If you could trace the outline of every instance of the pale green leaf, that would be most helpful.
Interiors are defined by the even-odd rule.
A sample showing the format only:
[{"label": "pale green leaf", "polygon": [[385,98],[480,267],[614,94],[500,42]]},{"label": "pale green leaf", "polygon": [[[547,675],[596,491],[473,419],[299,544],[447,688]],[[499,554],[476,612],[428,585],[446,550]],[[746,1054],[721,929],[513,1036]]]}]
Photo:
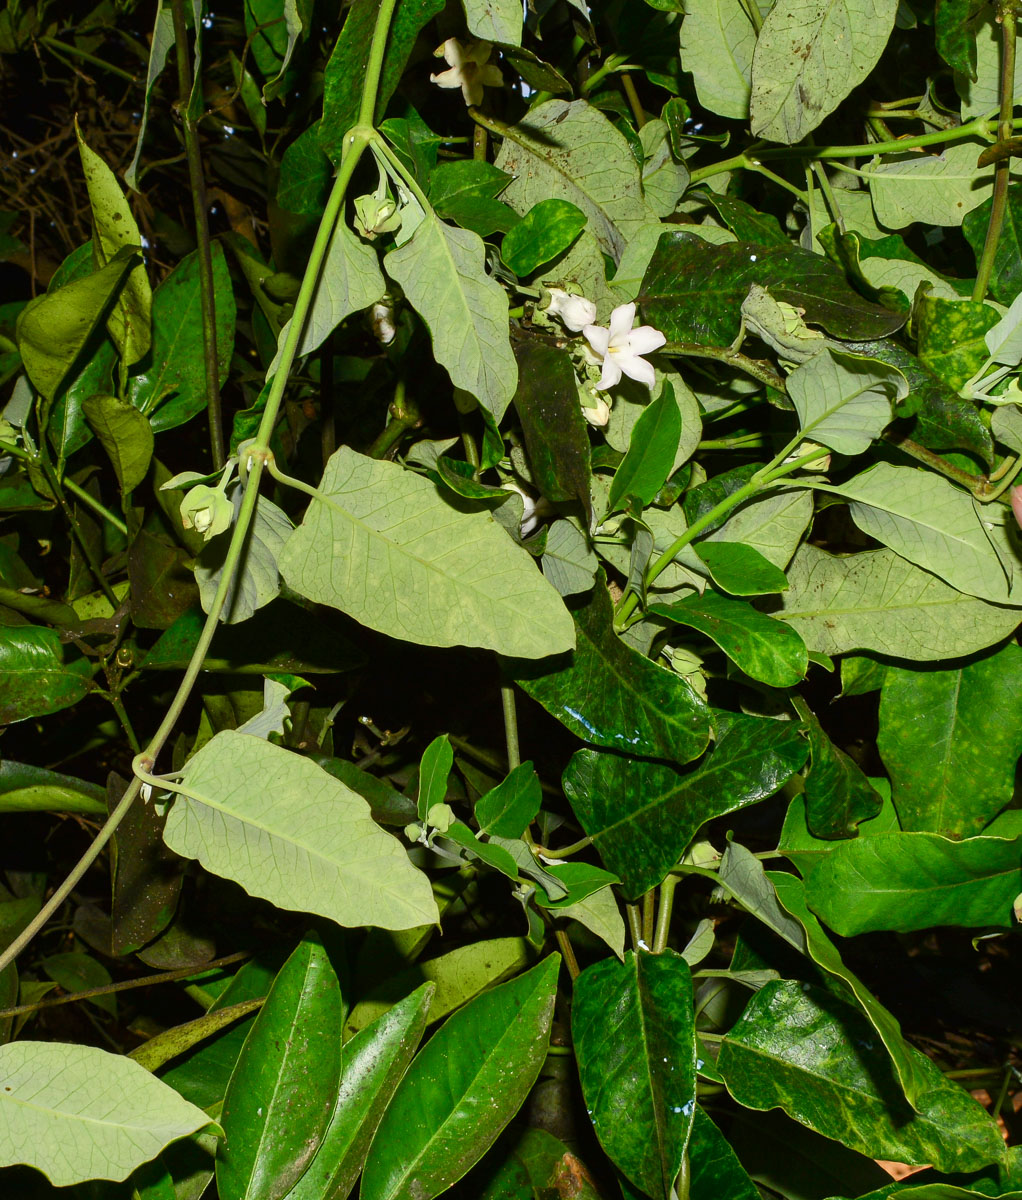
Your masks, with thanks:
[{"label": "pale green leaf", "polygon": [[[297,352],[299,356],[308,354],[317,349],[343,320],[380,300],[387,290],[375,250],[357,237],[341,218],[334,229]],[[281,329],[277,352],[267,372],[267,378],[272,377],[279,367],[281,352],[291,321]]]},{"label": "pale green leaf", "polygon": [[918,221],[929,225],[960,226],[965,215],[991,197],[993,167],[977,168],[978,149],[974,143],[965,142],[948,146],[941,155],[912,151],[878,160],[868,170],[869,186],[878,222],[889,228],[898,229]]},{"label": "pale green leaf", "polygon": [[968,494],[933,472],[879,463],[840,486],[820,485],[822,489],[848,498],[851,517],[862,531],[919,566],[934,573],[959,590],[996,603],[1008,600],[1008,586],[1003,568]]},{"label": "pale green leaf", "polygon": [[[281,510],[264,496],[260,496],[249,532],[245,554],[232,579],[222,619],[226,623],[238,623],[246,620],[278,595],[280,587],[278,561],[293,530],[291,522]],[[195,576],[203,611],[209,611],[221,578],[224,561],[230,541],[230,533],[224,533],[207,544],[196,561]],[[236,514],[240,507],[243,493],[240,486],[235,489],[232,499]]]},{"label": "pale green leaf", "polygon": [[124,174],[125,181],[132,190],[138,191],[138,168],[147,125],[149,102],[154,84],[164,68],[167,56],[175,41],[172,8],[163,6],[163,0],[158,0],[151,42],[141,117],[138,127],[138,134],[133,158]]},{"label": "pale green leaf", "polygon": [[154,447],[153,430],[147,417],[131,404],[110,395],[97,394],[87,398],[82,405],[83,413],[111,461],[123,493],[129,493],[142,482],[148,470]]},{"label": "pale green leaf", "polygon": [[429,209],[410,240],[388,253],[384,261],[387,272],[402,288],[406,297],[429,327],[436,361],[446,368],[453,384],[472,395],[500,421],[517,387],[517,366],[508,337],[507,297],[501,286],[485,272],[484,243],[474,232],[442,223]]},{"label": "pale green leaf", "polygon": [[967,654],[997,643],[1013,631],[1019,623],[1018,610],[991,605],[959,591],[886,548],[845,557],[834,556],[812,545],[802,545],[787,570],[789,588],[780,598],[776,614],[799,630],[809,649],[835,656],[853,650],[868,650],[898,658],[929,662]]},{"label": "pale green leaf", "polygon": [[891,402],[903,399],[908,393],[908,381],[899,370],[873,359],[841,353],[826,348],[788,375],[787,389],[798,415],[803,435],[842,454],[855,455],[863,453],[892,419]]},{"label": "pale green leaf", "polygon": [[57,1186],[67,1186],[94,1179],[121,1180],[172,1142],[211,1124],[210,1117],[131,1059],[89,1046],[49,1042],[18,1041],[0,1047],[0,1166],[27,1164],[39,1170]]},{"label": "pale green leaf", "polygon": [[541,559],[542,572],[560,594],[565,596],[587,591],[592,587],[599,561],[591,548],[579,523],[571,518],[558,518],[548,528],[545,549]]},{"label": "pale green leaf", "polygon": [[477,39],[517,46],[521,43],[523,12],[520,0],[462,0],[469,32]]},{"label": "pale green leaf", "polygon": [[[1002,42],[1001,25],[995,18],[993,5],[985,5],[974,24],[971,20],[964,31],[966,37],[975,39],[976,61],[976,78],[972,79],[957,70],[954,75],[955,87],[961,99],[961,115],[963,123],[998,109],[1000,101],[1001,49]],[[1013,96],[1022,95],[1022,59],[1016,57]]]},{"label": "pale green leaf", "polygon": [[793,145],[817,127],[872,70],[888,42],[899,0],[778,0],[763,22],[753,57],[750,108],[753,137]]},{"label": "pale green leaf", "polygon": [[794,554],[813,515],[812,495],[801,489],[783,491],[755,498],[737,507],[723,526],[708,535],[706,540],[739,543],[752,547],[776,567],[784,570]]},{"label": "pale green leaf", "polygon": [[612,887],[607,884],[580,901],[558,908],[555,915],[559,918],[569,918],[576,921],[598,937],[623,961],[624,955],[625,933],[624,919]]},{"label": "pale green leaf", "polygon": [[197,859],[207,870],[237,883],[249,893],[290,911],[312,912],[349,927],[372,925],[395,930],[436,922],[439,916],[427,877],[411,864],[401,843],[374,823],[367,801],[310,760],[264,740],[234,731],[221,731],[187,762],[180,779],[188,794],[176,796],[168,814],[163,836],[168,846],[183,857]]},{"label": "pale green leaf", "polygon": [[642,183],[643,193],[648,205],[658,217],[668,217],[673,213],[688,184],[689,174],[687,167],[675,158],[672,151],[667,123],[658,119],[646,120],[639,132],[644,158],[642,173]]},{"label": "pale green leaf", "polygon": [[[681,58],[683,70],[691,72],[700,104],[720,116],[745,121],[749,114],[750,83],[756,39],[756,30],[741,0],[687,0],[681,32]],[[771,0],[757,1],[761,17],[769,11]]]},{"label": "pale green leaf", "polygon": [[514,177],[501,198],[523,215],[537,203],[554,196],[575,204],[588,218],[588,229],[594,234],[603,252],[618,261],[625,245],[642,225],[659,222],[643,197],[640,171],[624,137],[602,113],[584,101],[551,100],[534,108],[505,138],[495,165]]},{"label": "pale green leaf", "polygon": [[1022,357],[1022,293],[1020,293],[1000,320],[984,333],[984,341],[992,361],[1013,367],[1017,365]]},{"label": "pale green leaf", "polygon": [[281,556],[280,567],[287,584],[309,598],[340,609],[372,629],[427,646],[476,645],[511,656],[537,658],[573,648],[575,627],[559,596],[538,571],[530,554],[512,542],[487,512],[464,512],[448,504],[431,482],[395,464],[370,459],[344,447],[330,458],[317,499],[313,501],[300,528],[291,536]]},{"label": "pale green leaf", "polygon": [[947,281],[924,264],[901,259],[893,259],[878,257],[868,257],[860,260],[859,267],[866,281],[876,289],[891,287],[898,289],[910,302],[914,299],[919,283],[924,282],[929,285],[928,296],[955,301],[962,298]]}]

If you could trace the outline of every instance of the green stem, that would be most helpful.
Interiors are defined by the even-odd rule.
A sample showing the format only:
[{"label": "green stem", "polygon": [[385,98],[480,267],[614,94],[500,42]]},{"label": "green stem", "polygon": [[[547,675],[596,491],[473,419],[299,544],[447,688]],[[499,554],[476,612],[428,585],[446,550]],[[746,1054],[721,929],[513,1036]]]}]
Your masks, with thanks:
[{"label": "green stem", "polygon": [[573,983],[579,977],[580,969],[574,951],[566,931],[562,929],[555,929],[555,937],[563,957],[566,968]]},{"label": "green stem", "polygon": [[625,907],[632,945],[635,950],[639,950],[639,945],[642,940],[642,926],[640,910],[638,904],[626,903]]},{"label": "green stem", "polygon": [[543,847],[537,847],[538,851],[546,858],[557,859],[567,858],[579,852],[592,844],[592,838],[587,836],[567,846],[554,849]]},{"label": "green stem", "polygon": [[90,571],[103,594],[114,610],[118,608],[119,602],[86,540],[70,508],[62,487],[43,447],[37,461],[61,509],[69,528],[70,534],[77,544]]},{"label": "green stem", "polygon": [[521,764],[520,748],[514,689],[512,684],[501,685],[501,696],[507,753],[509,770],[513,770]]},{"label": "green stem", "polygon": [[113,513],[84,489],[70,478],[66,478],[63,482],[68,491],[72,493],[84,504],[89,507],[99,516],[124,536],[127,536],[128,528],[124,521]]},{"label": "green stem", "polygon": [[654,941],[655,913],[655,900],[656,896],[655,889],[652,888],[644,894],[642,901],[642,940],[644,947],[648,949]]},{"label": "green stem", "polygon": [[[1006,157],[996,163],[990,215],[983,248],[978,265],[976,282],[972,294],[973,301],[982,301],[986,296],[1006,215],[1011,163],[1011,157]],[[1003,142],[1011,136],[1013,130],[1014,92],[1016,48],[1016,25],[1015,0],[1003,0],[997,4],[997,14],[1002,30],[1000,91],[1000,109],[998,131],[998,139]]]},{"label": "green stem", "polygon": [[359,114],[358,124],[366,129],[375,125],[375,111],[378,98],[379,86],[392,19],[398,0],[380,0],[369,57],[364,78]]},{"label": "green stem", "polygon": [[817,161],[812,164],[812,169],[819,185],[832,220],[837,224],[839,231],[843,234],[845,230],[844,219],[833,188],[822,163]]},{"label": "green stem", "polygon": [[[216,328],[215,295],[206,190],[196,121],[190,103],[193,84],[183,0],[172,0],[179,98],[179,107],[188,168],[196,235],[199,272],[207,415],[212,460],[215,470],[221,470],[225,462],[223,423],[220,391]],[[196,38],[201,32],[196,28]]]},{"label": "green stem", "polygon": [[620,75],[620,82],[626,98],[635,120],[637,130],[641,128],[646,124],[646,115],[629,71],[623,71]]},{"label": "green stem", "polygon": [[[137,78],[123,69],[77,47],[70,45],[50,36],[40,36],[35,40],[56,52],[59,51],[63,53],[80,59],[121,78],[133,84],[138,82]],[[58,57],[62,56],[58,53]]]},{"label": "green stem", "polygon": [[660,885],[660,899],[656,930],[653,943],[653,952],[658,954],[663,953],[667,946],[673,907],[675,889],[680,881],[678,877],[669,874]]},{"label": "green stem", "polygon": [[106,696],[114,711],[123,730],[134,755],[140,754],[141,747],[120,695],[109,691]]},{"label": "green stem", "polygon": [[422,421],[417,405],[407,397],[406,385],[404,379],[399,379],[396,385],[394,397],[389,409],[391,419],[366,451],[367,456],[376,459],[383,459],[410,429],[416,428]]},{"label": "green stem", "polygon": [[668,342],[659,353],[682,356],[711,359],[739,369],[750,376],[779,391],[785,391],[785,383],[783,377],[778,374],[767,361],[753,359],[730,347],[718,347],[706,346],[694,343]]},{"label": "green stem", "polygon": [[969,489],[977,498],[982,499],[988,483],[986,476],[972,474],[957,467],[942,456],[922,446],[911,439],[901,437],[888,431],[883,434],[883,438],[906,454],[924,463],[948,478]]},{"label": "green stem", "polygon": [[793,195],[804,204],[808,205],[808,196],[806,191],[789,182],[779,175],[767,168],[755,158],[750,158],[748,162],[748,169],[762,176]]}]

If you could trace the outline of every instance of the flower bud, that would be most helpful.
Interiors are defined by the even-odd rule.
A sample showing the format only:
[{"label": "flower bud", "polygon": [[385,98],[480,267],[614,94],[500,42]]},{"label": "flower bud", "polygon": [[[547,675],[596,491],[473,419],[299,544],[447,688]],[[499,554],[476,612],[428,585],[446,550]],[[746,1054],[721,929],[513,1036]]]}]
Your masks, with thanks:
[{"label": "flower bud", "polygon": [[390,196],[375,193],[357,197],[354,202],[355,212],[355,226],[360,235],[369,240],[373,240],[378,235],[397,230],[401,224],[401,216],[396,203]]},{"label": "flower bud", "polygon": [[549,289],[549,298],[544,311],[558,317],[567,329],[576,333],[581,332],[584,327],[594,323],[597,315],[596,305],[583,296],[571,294],[561,288],[553,287]]},{"label": "flower bud", "polygon": [[201,484],[190,490],[182,499],[180,510],[182,524],[185,529],[192,529],[201,534],[206,541],[230,528],[234,511],[232,503],[220,489]]}]

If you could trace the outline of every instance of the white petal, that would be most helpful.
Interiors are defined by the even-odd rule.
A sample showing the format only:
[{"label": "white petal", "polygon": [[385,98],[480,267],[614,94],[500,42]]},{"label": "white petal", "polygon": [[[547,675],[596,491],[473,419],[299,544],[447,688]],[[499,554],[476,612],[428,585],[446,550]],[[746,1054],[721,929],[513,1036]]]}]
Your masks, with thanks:
[{"label": "white petal", "polygon": [[648,354],[658,349],[666,343],[667,339],[663,333],[651,326],[645,325],[632,330],[628,338],[628,347],[631,352],[637,355],[643,355]]},{"label": "white petal", "polygon": [[595,408],[583,407],[582,411],[587,422],[594,427],[601,427],[606,426],[609,420],[610,412],[610,406],[605,400],[601,399]]},{"label": "white petal", "polygon": [[622,364],[618,361],[619,356],[615,356],[608,353],[604,359],[601,377],[597,385],[600,390],[605,390],[616,385],[622,377]]},{"label": "white petal", "polygon": [[582,331],[584,336],[594,351],[604,359],[607,355],[610,339],[610,331],[598,325],[586,325]]},{"label": "white petal", "polygon": [[459,88],[463,87],[462,73],[460,69],[452,66],[451,68],[439,74],[430,74],[430,81],[442,88],[448,89]]},{"label": "white petal", "polygon": [[611,315],[609,326],[610,344],[616,346],[627,346],[627,336],[631,330],[634,319],[636,308],[634,302],[630,302],[614,309]]},{"label": "white petal", "polygon": [[621,371],[630,378],[647,386],[651,390],[655,383],[655,372],[653,366],[638,356],[620,353],[608,357],[608,361],[613,360]]},{"label": "white petal", "polygon": [[483,83],[480,77],[474,72],[470,75],[467,70],[463,75],[461,87],[466,105],[471,106],[479,106],[483,100]]},{"label": "white petal", "polygon": [[464,63],[466,56],[464,52],[464,48],[458,39],[454,38],[449,38],[443,44],[441,48],[443,56],[451,67],[458,68]]}]

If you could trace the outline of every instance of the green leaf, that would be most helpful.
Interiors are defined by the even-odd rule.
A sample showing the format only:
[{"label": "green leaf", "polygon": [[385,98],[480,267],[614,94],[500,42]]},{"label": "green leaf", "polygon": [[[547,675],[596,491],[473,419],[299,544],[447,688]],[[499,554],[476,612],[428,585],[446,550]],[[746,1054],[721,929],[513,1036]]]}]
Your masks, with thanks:
[{"label": "green leaf", "polygon": [[811,908],[842,937],[877,930],[908,931],[941,925],[1010,927],[1014,922],[1012,903],[1022,889],[1022,838],[975,837],[960,841],[949,840],[932,833],[894,831],[837,843],[823,861],[814,866],[806,882],[806,898]]},{"label": "green leaf", "polygon": [[[1022,290],[1022,185],[1011,183],[1008,187],[1008,193],[1004,221],[994,254],[989,289],[991,296],[1000,303],[1010,305]],[[993,203],[991,197],[968,213],[962,222],[962,232],[972,248],[978,262],[982,253]]]},{"label": "green leaf", "polygon": [[613,477],[608,500],[608,513],[620,510],[634,501],[643,509],[655,498],[672,470],[681,435],[681,417],[671,385],[665,382],[658,398],[650,402],[642,411],[632,429],[628,451]]},{"label": "green leaf", "polygon": [[[790,240],[781,229],[775,216],[758,211],[750,204],[736,197],[708,190],[698,192],[698,199],[711,206],[739,241],[751,242],[763,245],[779,245],[790,246]],[[691,21],[691,10],[687,10],[686,24]]]},{"label": "green leaf", "polygon": [[[336,164],[341,160],[346,135],[358,121],[364,77],[379,8],[378,0],[356,0],[349,10],[323,75],[323,118],[320,124],[320,141],[326,153]],[[376,113],[370,115],[370,121],[383,114],[400,81],[421,29],[444,7],[444,0],[398,0],[389,30],[376,99]]]},{"label": "green leaf", "polygon": [[438,216],[447,219],[484,237],[498,231],[505,232],[514,227],[520,219],[515,211],[496,197],[510,183],[510,176],[489,163],[473,159],[441,163],[429,173],[429,185],[428,198]]},{"label": "green leaf", "polygon": [[936,48],[945,61],[957,71],[969,77],[976,77],[976,45],[975,32],[968,22],[975,8],[975,0],[937,0],[935,9],[934,22]]},{"label": "green leaf", "polygon": [[0,763],[0,812],[39,811],[76,812],[96,815],[106,812],[105,794],[103,789],[89,782],[42,768],[4,758]]},{"label": "green leaf", "polygon": [[950,227],[959,226],[966,214],[991,197],[994,171],[992,167],[977,168],[977,153],[975,144],[959,143],[947,146],[941,154],[910,152],[885,156],[882,162],[869,168],[867,172],[869,187],[878,221],[889,229],[900,229],[915,222]]},{"label": "green leaf", "polygon": [[743,596],[771,594],[787,589],[788,583],[785,573],[751,545],[738,542],[704,540],[694,544],[693,550],[707,568],[713,581],[721,590],[737,596]]},{"label": "green leaf", "polygon": [[[343,320],[381,300],[386,292],[386,283],[380,269],[376,251],[352,232],[343,219],[339,219],[333,231],[297,351],[298,356],[306,355],[318,349]],[[276,354],[267,371],[267,377],[274,375],[279,367],[282,347],[290,324],[289,320],[281,330]]]},{"label": "green leaf", "polygon": [[277,205],[291,213],[317,215],[323,213],[333,175],[333,166],[320,145],[320,122],[317,121],[304,130],[285,150],[280,162],[280,175],[277,187]]},{"label": "green leaf", "polygon": [[851,288],[839,267],[820,256],[796,247],[737,242],[712,247],[696,237],[679,231],[662,234],[645,273],[638,299],[644,320],[663,332],[671,342],[730,347],[741,327],[741,305],[752,283],[768,288],[773,298],[803,309],[805,320],[843,338],[868,340],[892,333],[904,323],[904,317],[865,300]]},{"label": "green leaf", "polygon": [[[784,570],[798,547],[813,516],[813,504],[811,496],[802,489],[792,489],[754,498],[738,506],[719,527],[713,529],[695,548],[695,553],[701,557],[704,545],[710,542],[739,543],[757,551],[777,568]],[[689,511],[686,503],[686,516]]]},{"label": "green leaf", "polygon": [[[970,41],[971,61],[965,70],[956,72],[955,87],[961,99],[961,117],[963,122],[995,111],[999,108],[1000,94],[1002,38],[1001,23],[996,17],[995,6],[978,1],[967,14],[967,35]],[[1013,96],[1022,90],[1022,64],[1016,60],[1014,78],[1010,85]]]},{"label": "green leaf", "polygon": [[[141,245],[141,237],[130,208],[113,171],[84,141],[76,120],[75,130],[92,213],[94,259],[98,267],[106,266],[122,251],[133,252]],[[151,322],[152,294],[145,266],[139,262],[129,274],[112,310],[107,314],[107,328],[125,366],[130,366],[145,356],[151,344]]]},{"label": "green leaf", "polygon": [[513,130],[514,136],[505,138],[496,160],[496,166],[514,177],[503,197],[515,210],[524,215],[537,204],[552,198],[568,201],[582,211],[602,251],[618,261],[626,243],[640,226],[656,219],[643,198],[640,171],[624,137],[601,112],[584,101],[549,100],[533,108]]},{"label": "green leaf", "polygon": [[148,419],[136,408],[112,395],[96,394],[85,400],[82,407],[86,418],[110,459],[123,494],[129,493],[143,481],[147,473],[152,456],[154,444],[153,430]]},{"label": "green leaf", "polygon": [[0,724],[9,724],[59,711],[77,703],[90,689],[90,671],[88,659],[82,658],[67,664],[59,635],[52,630],[30,625],[0,627],[0,681],[4,682],[0,696]]},{"label": "green leaf", "polygon": [[[290,519],[264,496],[260,496],[247,539],[245,554],[231,581],[222,619],[226,624],[247,621],[258,610],[276,598],[280,590],[278,563],[294,531]],[[196,561],[195,576],[203,611],[209,611],[219,585],[230,539],[226,533],[205,544]],[[237,487],[232,496],[236,516],[243,497],[243,488]]]},{"label": "green leaf", "polygon": [[749,1200],[760,1200],[761,1195],[725,1138],[702,1108],[697,1105],[689,1146],[690,1194],[692,1200]]},{"label": "green leaf", "polygon": [[809,648],[832,656],[859,649],[916,661],[934,661],[967,654],[999,642],[1018,625],[1018,610],[992,605],[956,590],[888,549],[868,551],[848,556],[835,556],[807,543],[798,550],[787,571],[789,589],[779,597],[775,614],[795,626]]},{"label": "green leaf", "polygon": [[586,834],[591,837],[606,866],[621,878],[624,895],[635,899],[661,882],[705,822],[758,802],[774,794],[804,763],[809,749],[799,724],[746,716],[729,716],[710,755],[698,766],[683,774],[662,763],[644,762],[586,748],[575,753],[565,772],[562,786]]},{"label": "green leaf", "polygon": [[552,502],[579,502],[588,520],[592,519],[590,443],[587,424],[581,410],[574,368],[568,351],[536,339],[524,339],[516,342],[514,350],[519,372],[514,404],[520,423],[533,479],[543,495]]},{"label": "green leaf", "polygon": [[804,677],[808,666],[808,653],[802,638],[794,629],[755,609],[748,602],[721,595],[708,589],[701,595],[690,595],[675,604],[652,604],[649,611],[676,623],[696,629],[714,641],[735,664],[750,677],[773,687],[792,687]]},{"label": "green leaf", "polygon": [[521,42],[523,14],[518,0],[463,0],[466,22],[469,32],[476,38],[491,42],[506,43],[516,46]]},{"label": "green leaf", "polygon": [[870,74],[889,40],[898,6],[897,0],[777,0],[762,23],[752,62],[751,125],[753,137],[793,146],[815,128]]},{"label": "green leaf", "polygon": [[526,692],[579,737],[593,745],[680,762],[692,761],[706,748],[710,731],[710,709],[672,672],[668,672],[626,645],[614,632],[612,607],[606,587],[598,581],[588,602],[573,611],[578,643],[569,663],[558,661],[543,675],[518,663],[507,664],[507,669]]},{"label": "green leaf", "polygon": [[819,484],[821,489],[847,498],[853,522],[865,533],[891,548],[898,554],[938,576],[961,591],[996,603],[1008,600],[1008,587],[1003,568],[969,494],[935,473],[881,462],[840,486]]},{"label": "green leaf", "polygon": [[881,798],[857,764],[831,741],[814,715],[810,714],[806,724],[809,736],[811,768],[805,779],[805,792],[808,824],[814,835],[823,838],[843,838],[855,835],[859,823],[876,815],[880,808]]},{"label": "green leaf", "polygon": [[788,393],[796,409],[803,435],[844,455],[862,454],[881,433],[892,418],[891,404],[904,398],[910,389],[907,380],[897,369],[866,358],[836,352],[828,347],[792,372],[786,381]]},{"label": "green leaf", "polygon": [[568,249],[586,226],[587,217],[576,205],[564,200],[552,198],[540,202],[531,208],[517,225],[505,235],[501,248],[501,257],[508,267],[520,278],[526,277]]},{"label": "green leaf", "polygon": [[[158,433],[181,425],[206,408],[206,393],[199,257],[197,250],[181,260],[155,291],[152,308],[153,331],[151,351],[138,372],[130,378],[128,394],[132,404],[150,418],[153,431]],[[230,275],[221,244],[215,241],[211,248],[212,259],[218,371],[220,386],[225,383],[234,345],[235,305]]]},{"label": "green leaf", "polygon": [[[748,119],[751,75],[757,30],[741,0],[687,0],[681,31],[681,61],[683,70],[691,72],[700,105],[721,116],[742,121]],[[760,19],[769,11],[770,2],[757,3]]]},{"label": "green leaf", "polygon": [[346,926],[375,925],[385,928],[410,928],[437,920],[437,910],[426,876],[411,865],[400,843],[373,823],[365,801],[314,763],[259,738],[231,731],[219,732],[184,766],[181,783],[191,794],[178,796],[169,812],[164,835],[169,847],[185,857],[198,859],[208,870],[238,883],[250,893],[288,910],[314,912]]},{"label": "green leaf", "polygon": [[[280,569],[288,585],[309,598],[341,609],[368,627],[424,645],[472,644],[519,656],[538,658],[569,649],[574,639],[570,618],[559,596],[536,569],[528,552],[514,544],[485,512],[462,512],[446,503],[432,483],[393,463],[371,460],[345,447],[331,456],[316,498],[280,556]],[[324,556],[322,546],[334,548]]]},{"label": "green leaf", "polygon": [[926,1094],[932,1083],[932,1076],[921,1065],[923,1058],[905,1042],[897,1020],[879,1002],[872,993],[844,964],[839,953],[807,905],[804,884],[793,875],[782,872],[769,872],[768,876],[773,884],[780,904],[802,925],[805,932],[806,952],[828,976],[838,981],[843,991],[856,1002],[880,1036],[890,1056],[907,1098],[914,1105],[925,1100]]},{"label": "green leaf", "polygon": [[425,820],[429,811],[434,805],[442,803],[446,797],[449,777],[453,762],[453,750],[447,734],[443,734],[432,741],[424,750],[420,764],[417,805],[417,813],[420,820]]},{"label": "green leaf", "polygon": [[696,1053],[692,980],[687,962],[672,951],[654,954],[628,951],[623,964],[611,958],[586,969],[575,981],[572,1011],[572,1033],[584,1099],[597,1136],[614,1165],[649,1196],[668,1200],[683,1161],[695,1117]]},{"label": "green leaf", "polygon": [[891,667],[885,676],[880,705],[880,728],[876,743],[891,782],[893,799],[903,829],[934,832],[953,839],[979,833],[1014,796],[1015,765],[1022,753],[1022,648],[1009,642],[994,653],[956,668],[940,670],[909,670]]},{"label": "green leaf", "polygon": [[30,301],[21,312],[17,320],[16,339],[26,372],[34,387],[47,399],[52,399],[85,347],[113,298],[121,288],[137,257],[133,251],[127,251],[96,272]]},{"label": "green leaf", "polygon": [[519,838],[539,811],[542,795],[539,779],[531,762],[527,761],[514,768],[502,782],[480,797],[475,804],[475,816],[482,833],[511,838]]},{"label": "green leaf", "polygon": [[310,1167],[287,1195],[287,1200],[321,1200],[325,1197],[347,1197],[361,1169],[372,1138],[392,1096],[410,1062],[425,1029],[434,985],[425,983],[358,1033],[345,1045],[343,1070],[333,1112],[319,1150]]},{"label": "green leaf", "polygon": [[[45,956],[39,964],[47,976],[69,994],[109,986],[113,981],[108,969],[89,954],[77,950]],[[92,998],[90,1002],[110,1015],[116,1017],[117,1013],[116,995],[106,994]]]},{"label": "green leaf", "polygon": [[968,300],[950,300],[923,294],[915,305],[914,314],[919,359],[956,392],[988,362],[988,351],[984,335],[999,322],[999,313],[988,304]]},{"label": "green leaf", "polygon": [[760,922],[801,954],[808,953],[805,927],[780,904],[775,885],[758,858],[740,843],[729,840],[719,868],[719,879],[729,894]]},{"label": "green leaf", "polygon": [[165,66],[167,55],[175,43],[175,39],[172,8],[163,6],[162,0],[158,0],[150,46],[144,97],[134,154],[131,162],[124,173],[124,180],[132,190],[138,191],[138,170],[147,124],[149,103],[154,84]]},{"label": "green leaf", "polygon": [[502,287],[486,273],[484,247],[478,234],[444,224],[430,209],[407,242],[385,255],[384,263],[387,273],[398,283],[429,329],[436,359],[446,369],[454,386],[471,393],[499,422],[515,392],[518,369],[508,339],[507,297]]},{"label": "green leaf", "polygon": [[937,1067],[915,1050],[909,1050],[930,1085],[920,1111],[914,1114],[901,1095],[885,1047],[879,1047],[872,1025],[852,1007],[812,986],[794,981],[773,981],[756,993],[721,1045],[718,1066],[732,1095],[745,1107],[761,1110],[780,1107],[798,1122],[869,1157],[915,1164],[931,1164],[942,1172],[968,1171],[1001,1161],[1005,1152],[997,1127],[987,1113],[959,1085],[944,1079]]},{"label": "green leaf", "polygon": [[613,888],[608,885],[579,900],[558,909],[556,915],[561,918],[574,920],[601,939],[620,960],[624,958],[625,924]]},{"label": "green leaf", "polygon": [[55,1042],[18,1041],[0,1047],[0,1074],[5,1082],[0,1097],[0,1167],[23,1163],[36,1167],[56,1186],[66,1186],[94,1179],[121,1180],[172,1142],[212,1124],[208,1116],[129,1058],[93,1047]]},{"label": "green leaf", "polygon": [[544,575],[563,597],[589,591],[593,586],[599,562],[578,522],[568,519],[557,519],[548,527],[545,548],[540,561]]},{"label": "green leaf", "polygon": [[306,935],[282,967],[248,1035],[227,1088],[221,1117],[227,1143],[215,1162],[219,1195],[257,1200],[280,1200],[307,1170],[327,1131],[341,1074],[341,1038],[345,1014],[339,981],[326,951],[317,938]]},{"label": "green leaf", "polygon": [[458,1180],[477,1161],[524,1102],[546,1057],[560,957],[554,953],[528,972],[477,997],[449,1019],[418,1054],[398,1086],[377,1131],[364,1169],[360,1200],[396,1200],[397,1196],[431,1200]]},{"label": "green leaf", "polygon": [[163,1031],[142,1044],[130,1053],[129,1057],[153,1073],[175,1058],[194,1048],[216,1034],[257,1011],[264,1002],[263,998],[244,1001],[213,1009],[196,1019]]}]

